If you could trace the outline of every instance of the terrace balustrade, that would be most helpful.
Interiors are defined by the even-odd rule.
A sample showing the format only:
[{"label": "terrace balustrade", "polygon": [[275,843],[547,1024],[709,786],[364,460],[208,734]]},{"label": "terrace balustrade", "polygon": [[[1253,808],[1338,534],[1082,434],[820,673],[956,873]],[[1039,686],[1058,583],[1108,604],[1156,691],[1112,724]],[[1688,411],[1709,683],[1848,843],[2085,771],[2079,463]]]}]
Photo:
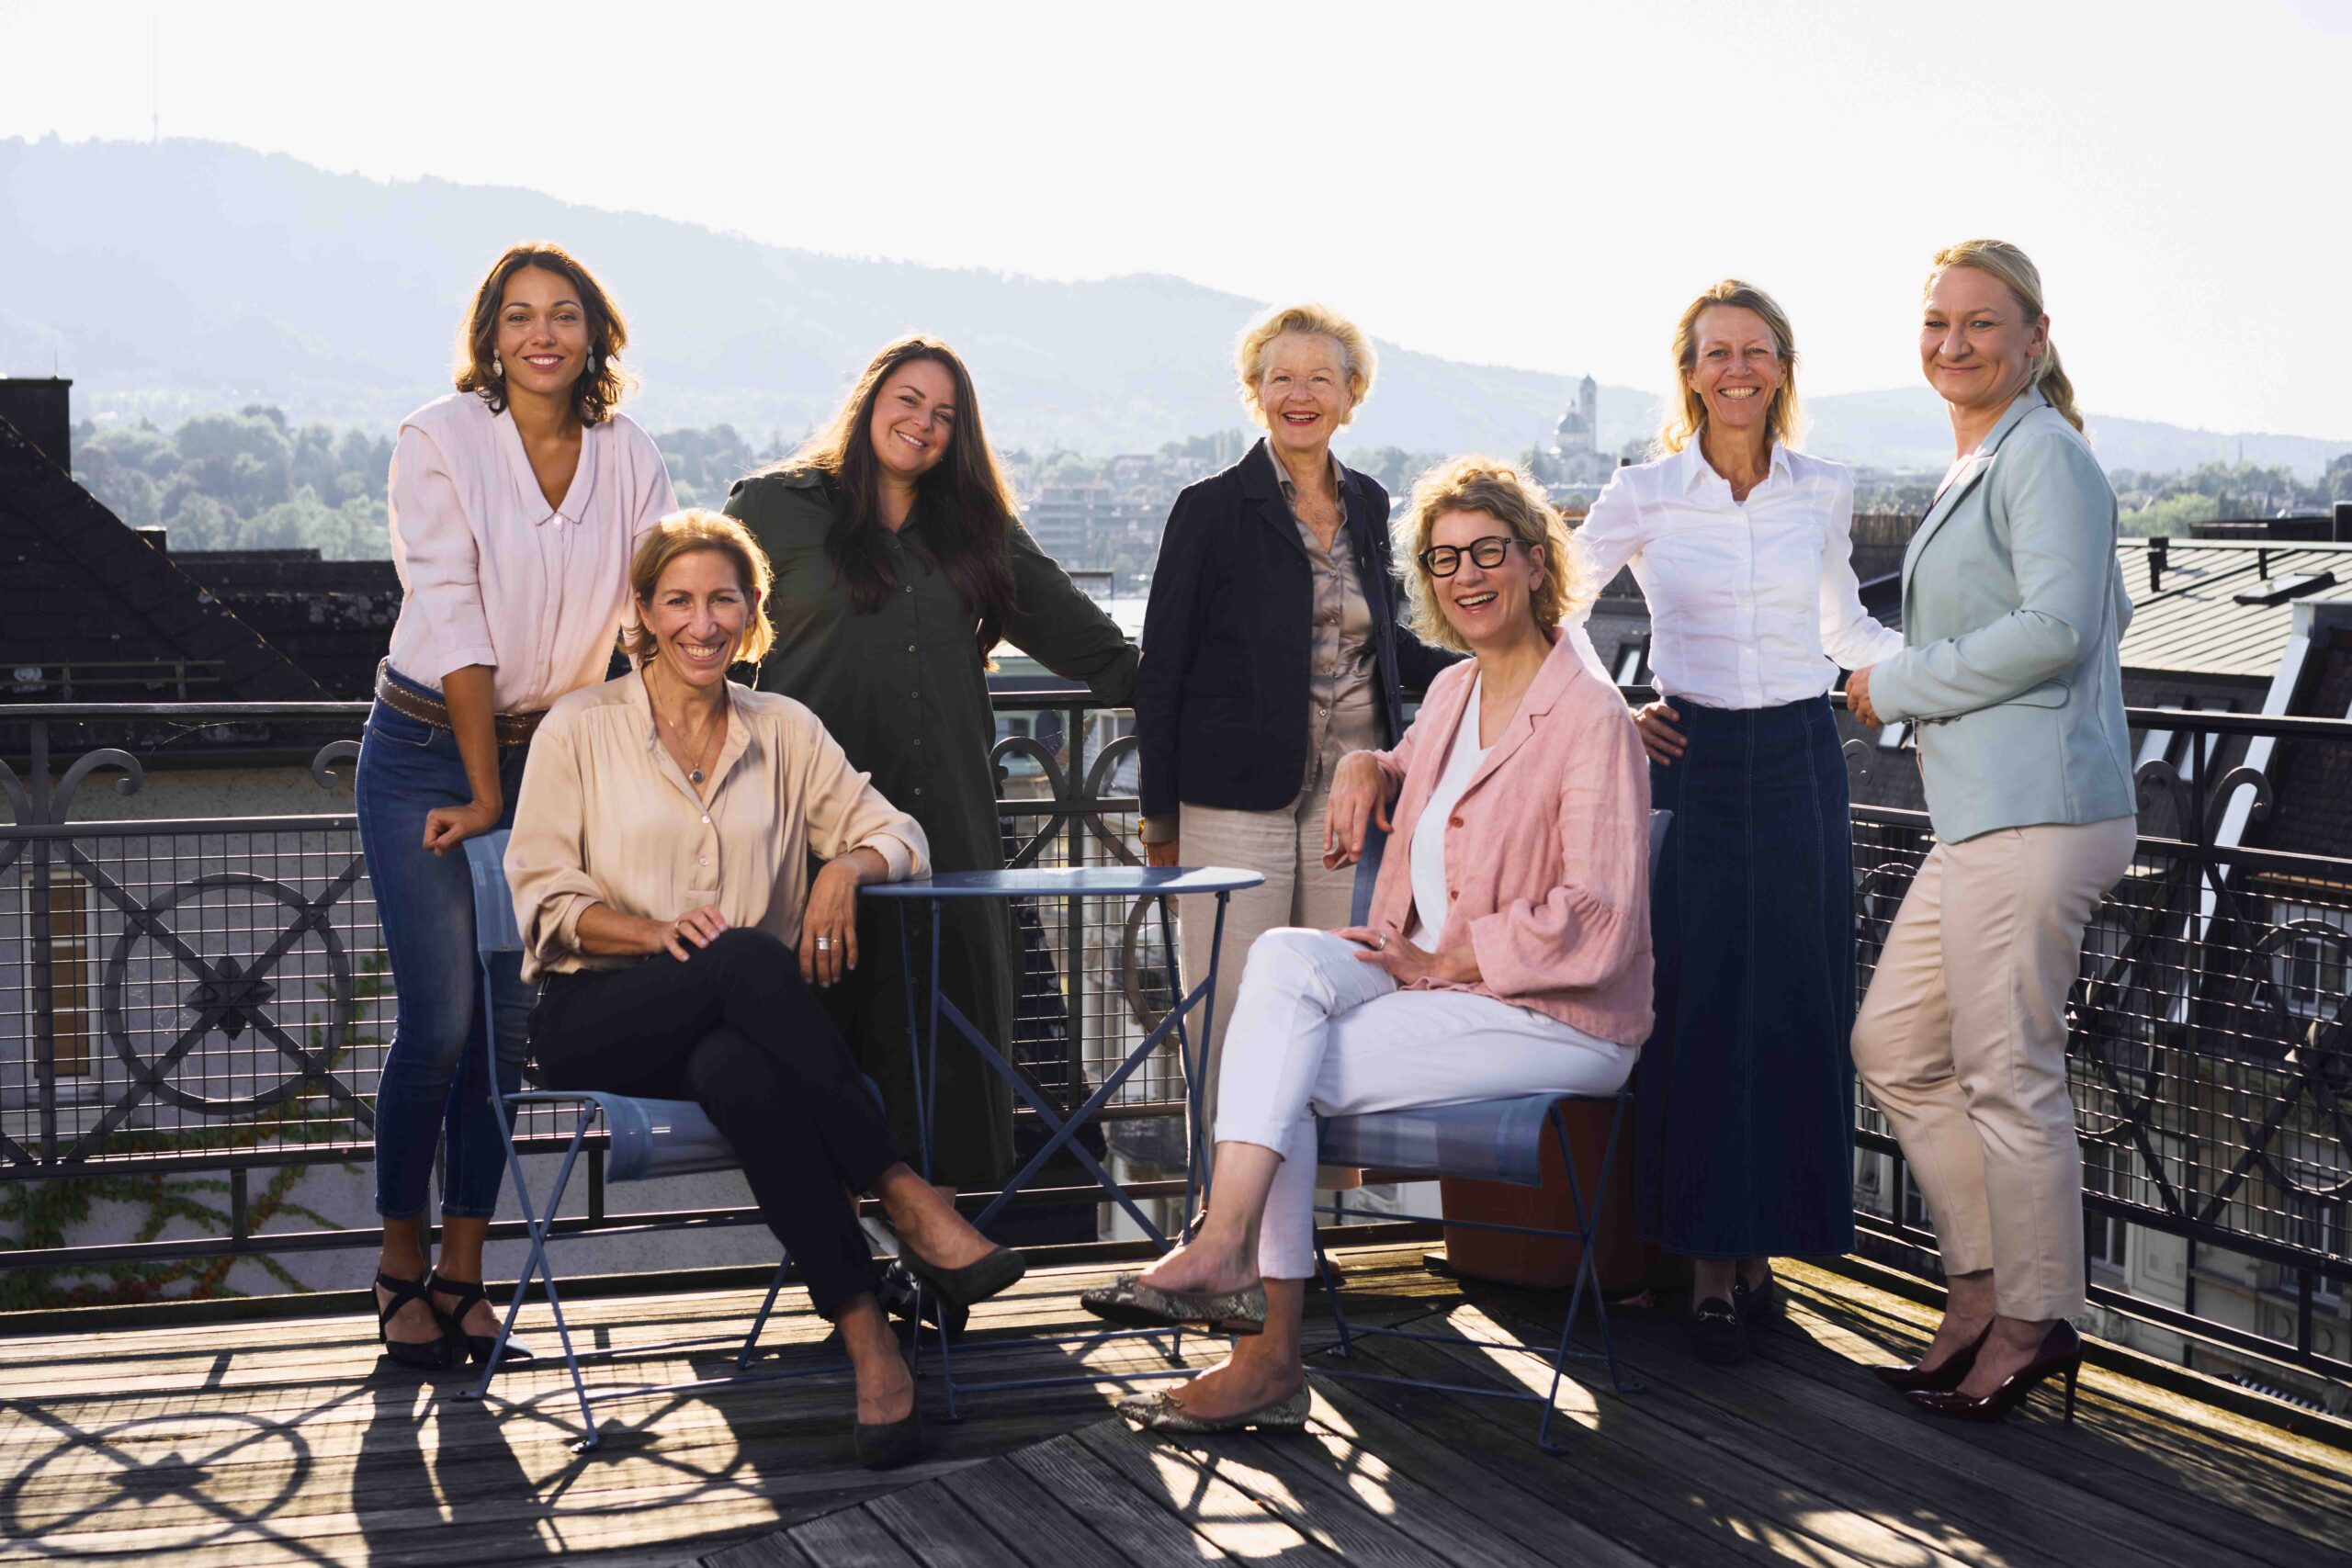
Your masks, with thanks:
[{"label": "terrace balustrade", "polygon": [[[366,704],[40,704],[0,708],[0,1269],[79,1270],[375,1246],[374,1230],[300,1223],[293,1185],[302,1168],[372,1158],[372,1098],[396,1007],[347,793]],[[2155,1325],[2352,1382],[2344,1297],[2352,1271],[2352,1052],[2345,1017],[2352,952],[2352,859],[2244,847],[2245,828],[2270,810],[2269,773],[2241,762],[2249,746],[2352,746],[2352,722],[2133,708],[2135,731],[2196,738],[2140,767],[2143,839],[2132,871],[2098,913],[2073,995],[2070,1058],[2083,1141],[2094,1303]],[[1016,911],[1027,966],[1014,1055],[1052,1100],[1071,1104],[1162,1017],[1174,994],[1171,958],[1141,902],[1041,899]],[[1055,690],[998,693],[1000,809],[1012,864],[1135,863],[1134,745],[1126,715]],[[139,795],[151,760],[226,734],[243,741],[243,756],[309,757],[320,808],[274,816],[75,818],[87,791]],[[1867,1253],[1923,1273],[1935,1272],[1932,1233],[1883,1121],[1858,1097],[1856,1209]],[[1924,813],[1857,805],[1851,815],[1862,984],[1931,833]],[[1126,1084],[1105,1122],[1147,1196],[1182,1191],[1182,1082],[1171,1051]],[[610,1208],[594,1167],[573,1231],[756,1223],[749,1207],[644,1213]],[[144,1196],[159,1234],[76,1243],[62,1229],[89,1198]],[[1089,1228],[1098,1194],[1090,1185],[1023,1195]],[[2153,1292],[2133,1247],[2177,1249],[2177,1283]],[[1899,752],[1855,740],[1847,749],[1856,771],[1910,764]],[[2208,1310],[2222,1289],[2258,1299],[2268,1319]],[[555,1127],[525,1123],[527,1137],[553,1145]]]}]

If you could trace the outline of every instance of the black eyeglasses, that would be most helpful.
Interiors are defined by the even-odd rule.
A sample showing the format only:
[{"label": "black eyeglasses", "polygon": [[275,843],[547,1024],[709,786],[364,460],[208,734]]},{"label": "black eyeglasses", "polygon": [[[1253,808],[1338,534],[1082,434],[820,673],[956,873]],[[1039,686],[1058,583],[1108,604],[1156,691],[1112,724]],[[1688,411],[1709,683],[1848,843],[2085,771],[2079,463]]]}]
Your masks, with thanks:
[{"label": "black eyeglasses", "polygon": [[1458,571],[1462,556],[1466,553],[1475,564],[1483,570],[1492,570],[1502,565],[1514,540],[1507,536],[1487,536],[1474,540],[1468,547],[1434,546],[1423,551],[1419,558],[1419,564],[1433,578],[1449,578]]}]

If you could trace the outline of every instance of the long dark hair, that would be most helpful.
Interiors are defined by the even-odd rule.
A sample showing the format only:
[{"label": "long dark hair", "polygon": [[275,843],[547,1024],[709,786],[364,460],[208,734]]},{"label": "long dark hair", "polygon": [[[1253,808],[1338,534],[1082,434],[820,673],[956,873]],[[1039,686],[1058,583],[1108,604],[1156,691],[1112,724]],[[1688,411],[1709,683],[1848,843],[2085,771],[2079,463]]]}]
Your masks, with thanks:
[{"label": "long dark hair", "polygon": [[459,333],[454,379],[457,390],[480,394],[495,413],[506,407],[504,377],[494,371],[499,319],[506,283],[521,269],[536,267],[566,278],[577,291],[586,320],[591,366],[576,379],[572,391],[573,412],[584,426],[603,422],[633,384],[616,362],[628,341],[628,328],[617,306],[590,271],[563,247],[548,240],[514,244],[499,257],[481,282]]},{"label": "long dark hair", "polygon": [[924,359],[944,367],[952,381],[955,412],[944,457],[917,482],[924,545],[909,547],[947,575],[976,619],[975,634],[983,657],[993,648],[1014,599],[1010,541],[1015,518],[1011,491],[987,439],[972,380],[962,360],[944,342],[910,334],[885,345],[871,361],[839,410],[822,431],[768,472],[816,472],[824,478],[837,507],[825,540],[826,552],[855,613],[874,614],[897,586],[881,539],[879,465],[870,434],[876,405],[888,378],[910,363]]}]

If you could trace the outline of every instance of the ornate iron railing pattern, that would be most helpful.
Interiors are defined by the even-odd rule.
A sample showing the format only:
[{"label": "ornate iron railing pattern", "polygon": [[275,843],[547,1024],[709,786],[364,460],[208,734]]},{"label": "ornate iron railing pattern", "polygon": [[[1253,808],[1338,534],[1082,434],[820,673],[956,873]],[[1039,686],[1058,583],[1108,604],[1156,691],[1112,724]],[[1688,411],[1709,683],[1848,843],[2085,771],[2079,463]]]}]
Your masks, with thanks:
[{"label": "ornate iron railing pattern", "polygon": [[[373,1232],[272,1228],[279,1168],[369,1157],[372,1086],[390,1036],[394,1002],[348,802],[322,793],[319,813],[168,820],[74,820],[74,801],[101,784],[135,795],[147,778],[136,747],[96,745],[68,761],[51,755],[51,740],[158,726],[327,725],[356,733],[365,704],[53,705],[0,711],[0,788],[12,818],[0,829],[0,1189],[54,1179],[211,1173],[227,1190],[214,1235],[79,1247],[16,1237],[0,1268],[282,1252],[372,1243]],[[2219,830],[2233,799],[2267,810],[2267,780],[2223,757],[2187,774],[2158,760],[2142,767],[2143,839],[2132,874],[2101,910],[2074,997],[2073,1077],[2086,1154],[2086,1224],[2123,1223],[2179,1240],[2189,1254],[2179,1303],[2126,1293],[2118,1275],[2095,1269],[2095,1297],[2145,1317],[2352,1378],[2315,1331],[2352,1284],[2352,1045],[2346,1041],[2346,977],[2352,960],[2352,862],[2226,844]],[[1108,899],[1016,909],[1026,969],[1015,1058],[1053,1098],[1069,1102],[1159,1020],[1170,999],[1176,967],[1143,908]],[[999,694],[1001,806],[1012,864],[1134,862],[1135,755],[1125,714],[1057,692]],[[1864,981],[1929,835],[1923,814],[1860,807],[1852,814]],[[1931,1267],[1932,1237],[1883,1122],[1860,1101],[1858,1217],[1873,1242],[1916,1266]],[[1169,1157],[1182,1077],[1171,1057],[1130,1081],[1110,1125],[1152,1160]],[[2134,728],[2352,745],[2352,723],[2133,709]],[[2224,1277],[2258,1293],[2282,1318],[2272,1329],[2218,1325],[2197,1306],[2197,1284]],[[345,788],[356,744],[340,739],[313,750],[311,773],[322,791]],[[653,1217],[609,1211],[594,1179],[578,1228],[629,1225]],[[683,1219],[741,1224],[749,1210],[711,1210]],[[1858,768],[1893,759],[1851,744]]]}]

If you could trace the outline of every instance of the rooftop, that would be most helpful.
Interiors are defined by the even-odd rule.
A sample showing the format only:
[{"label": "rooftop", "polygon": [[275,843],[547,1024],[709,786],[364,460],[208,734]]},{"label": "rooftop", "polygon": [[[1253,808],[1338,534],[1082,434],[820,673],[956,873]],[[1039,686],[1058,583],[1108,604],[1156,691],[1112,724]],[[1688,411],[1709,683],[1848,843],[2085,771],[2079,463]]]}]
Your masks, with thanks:
[{"label": "rooftop", "polygon": [[[1669,1320],[1621,1313],[1621,1346],[1645,1388],[1626,1395],[1563,1387],[1566,1455],[1548,1458],[1530,1443],[1531,1405],[1317,1376],[1313,1423],[1305,1437],[1152,1438],[1109,1416],[1122,1371],[1165,1363],[1136,1340],[1076,1351],[1098,1384],[967,1396],[920,1466],[880,1475],[849,1466],[841,1374],[616,1400],[599,1454],[570,1453],[573,1413],[560,1362],[501,1376],[504,1397],[483,1406],[454,1401],[455,1386],[379,1372],[370,1321],[355,1296],[334,1315],[30,1336],[0,1342],[0,1437],[13,1461],[0,1494],[0,1562],[166,1554],[175,1565],[508,1562],[563,1557],[609,1562],[1077,1568],[1264,1559],[1482,1568],[1538,1563],[1671,1568],[1716,1563],[2017,1568],[2102,1562],[2199,1568],[2227,1562],[2298,1568],[2344,1562],[2351,1427],[2111,1348],[2095,1346],[2072,1427],[2043,1402],[1992,1428],[1917,1416],[1862,1373],[1863,1364],[1917,1354],[1929,1313],[1880,1280],[1793,1266],[1791,1318],[1739,1369],[1701,1367]],[[1496,1329],[1557,1333],[1558,1295],[1451,1281],[1424,1269],[1418,1249],[1341,1253],[1363,1315],[1462,1337],[1460,1347],[1374,1340],[1365,1370],[1498,1386],[1543,1375],[1535,1359],[1468,1346]],[[719,1292],[579,1302],[572,1312],[599,1343],[634,1344],[732,1328],[750,1316],[757,1292]],[[1041,1271],[984,1311],[964,1354],[1012,1333],[1076,1328],[1075,1292],[1103,1276],[1100,1266]],[[824,1327],[795,1291],[770,1340],[795,1365],[816,1356]],[[1001,1351],[989,1372],[1066,1371],[1069,1351]],[[718,1372],[686,1354],[638,1368],[655,1381]],[[1310,1342],[1329,1343],[1329,1320],[1310,1316]]]}]

